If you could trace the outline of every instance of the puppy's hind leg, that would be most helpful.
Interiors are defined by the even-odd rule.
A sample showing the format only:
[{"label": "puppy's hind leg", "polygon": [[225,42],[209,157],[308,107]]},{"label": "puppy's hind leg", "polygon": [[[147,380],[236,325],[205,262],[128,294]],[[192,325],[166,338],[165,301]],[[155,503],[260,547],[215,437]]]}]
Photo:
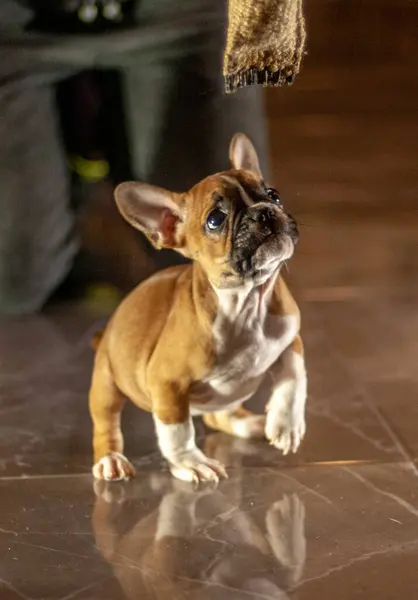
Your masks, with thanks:
[{"label": "puppy's hind leg", "polygon": [[264,415],[257,415],[246,409],[241,406],[232,410],[228,410],[211,413],[203,414],[203,422],[210,428],[219,431],[244,439],[263,439],[265,436],[265,427],[266,419]]},{"label": "puppy's hind leg", "polygon": [[106,355],[99,350],[95,363],[89,397],[90,412],[93,422],[93,439],[94,459],[93,474],[95,478],[110,481],[118,481],[131,478],[135,473],[134,468],[123,454],[123,437],[120,426],[121,412],[125,403],[125,398],[117,387],[112,376]]}]

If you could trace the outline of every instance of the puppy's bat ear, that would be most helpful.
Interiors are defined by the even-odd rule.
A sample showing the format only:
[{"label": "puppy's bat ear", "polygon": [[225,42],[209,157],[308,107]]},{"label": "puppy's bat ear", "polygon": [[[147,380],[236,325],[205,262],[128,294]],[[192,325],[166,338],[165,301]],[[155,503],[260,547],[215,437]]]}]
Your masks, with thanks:
[{"label": "puppy's bat ear", "polygon": [[115,193],[116,204],[122,216],[134,227],[144,233],[156,248],[169,248],[181,250],[184,243],[183,228],[183,217],[180,205],[181,196],[163,189],[140,182],[124,182],[117,186]]},{"label": "puppy's bat ear", "polygon": [[247,136],[242,133],[236,133],[233,137],[230,143],[229,154],[230,161],[233,169],[240,170],[242,169],[251,171],[262,179],[262,175],[256,150]]}]

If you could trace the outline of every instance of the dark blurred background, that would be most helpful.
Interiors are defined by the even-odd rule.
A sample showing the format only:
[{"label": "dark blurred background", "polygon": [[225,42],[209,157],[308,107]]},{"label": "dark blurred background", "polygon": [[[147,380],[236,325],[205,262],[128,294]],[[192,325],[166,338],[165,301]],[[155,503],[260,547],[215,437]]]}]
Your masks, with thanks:
[{"label": "dark blurred background", "polygon": [[316,0],[306,1],[308,33],[308,52],[302,73],[293,87],[286,90],[269,90],[266,94],[272,169],[276,183],[285,191],[292,208],[306,226],[302,228],[301,245],[290,269],[304,293],[316,298],[341,299],[360,294],[394,294],[416,292],[418,259],[414,249],[417,243],[418,141],[418,83],[416,78],[418,41],[416,33],[418,5],[408,0]]},{"label": "dark blurred background", "polygon": [[111,286],[122,294],[152,272],[177,260],[170,252],[157,253],[118,216],[113,200],[114,185],[132,177],[182,191],[209,173],[227,167],[228,138],[237,130],[245,131],[257,145],[269,177],[302,225],[302,241],[289,275],[307,297],[343,296],[371,293],[382,288],[393,293],[415,287],[416,258],[415,197],[418,180],[416,163],[418,86],[416,78],[417,46],[416,27],[418,8],[409,0],[318,0],[305,2],[308,32],[308,51],[301,74],[292,88],[240,90],[235,96],[224,95],[221,68],[225,29],[225,3],[191,0],[178,3],[167,0],[109,0],[97,8],[94,0],[26,1],[5,0],[0,9],[1,68],[0,237],[0,311],[7,313],[35,312],[51,301],[88,294],[92,287]]},{"label": "dark blurred background", "polygon": [[121,221],[113,202],[113,189],[121,180],[138,179],[182,192],[202,178],[225,167],[229,140],[236,131],[244,131],[253,139],[266,166],[266,126],[262,89],[245,89],[238,95],[226,96],[221,72],[225,38],[227,5],[206,0],[128,0],[29,0],[23,3],[7,0],[0,7],[0,98],[2,147],[0,153],[0,312],[18,314],[38,312],[46,302],[84,293],[93,282],[115,285],[123,294],[148,274],[179,259],[169,252],[153,253],[143,238]]}]

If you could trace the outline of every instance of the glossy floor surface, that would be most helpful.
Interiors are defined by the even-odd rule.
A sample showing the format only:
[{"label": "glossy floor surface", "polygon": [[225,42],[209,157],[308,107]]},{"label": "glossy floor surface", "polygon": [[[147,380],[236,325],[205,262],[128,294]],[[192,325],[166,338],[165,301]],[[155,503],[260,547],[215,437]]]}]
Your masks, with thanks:
[{"label": "glossy floor surface", "polygon": [[215,489],[206,487],[196,490],[171,479],[157,451],[150,417],[129,406],[123,415],[128,454],[139,470],[135,482],[94,485],[91,476],[91,433],[86,398],[92,362],[89,339],[106,318],[97,304],[60,305],[37,317],[0,322],[0,600],[35,599],[115,600],[188,599],[332,600],[415,598],[418,592],[418,384],[416,361],[418,350],[417,267],[418,121],[417,46],[410,31],[418,13],[411,1],[353,2],[349,13],[336,2],[307,3],[312,49],[298,82],[291,90],[268,92],[273,173],[284,200],[302,224],[300,245],[288,276],[301,307],[309,377],[308,430],[303,446],[297,456],[285,459],[266,444],[245,442],[205,431],[201,422],[195,423],[204,451],[228,464],[230,478]]}]

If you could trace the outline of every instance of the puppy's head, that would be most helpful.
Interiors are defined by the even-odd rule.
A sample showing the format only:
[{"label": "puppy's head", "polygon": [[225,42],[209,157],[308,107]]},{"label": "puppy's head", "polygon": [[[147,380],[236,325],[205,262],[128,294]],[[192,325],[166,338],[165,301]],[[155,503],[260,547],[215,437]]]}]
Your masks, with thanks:
[{"label": "puppy's head", "polygon": [[125,219],[144,233],[156,248],[170,248],[200,263],[214,286],[221,288],[235,287],[247,281],[260,283],[268,279],[293,253],[298,234],[296,223],[292,216],[286,213],[276,190],[268,187],[263,180],[256,151],[246,135],[236,134],[230,143],[230,158],[232,169],[208,177],[183,194],[174,193],[144,183],[128,182],[118,185],[115,194],[117,206]]}]

